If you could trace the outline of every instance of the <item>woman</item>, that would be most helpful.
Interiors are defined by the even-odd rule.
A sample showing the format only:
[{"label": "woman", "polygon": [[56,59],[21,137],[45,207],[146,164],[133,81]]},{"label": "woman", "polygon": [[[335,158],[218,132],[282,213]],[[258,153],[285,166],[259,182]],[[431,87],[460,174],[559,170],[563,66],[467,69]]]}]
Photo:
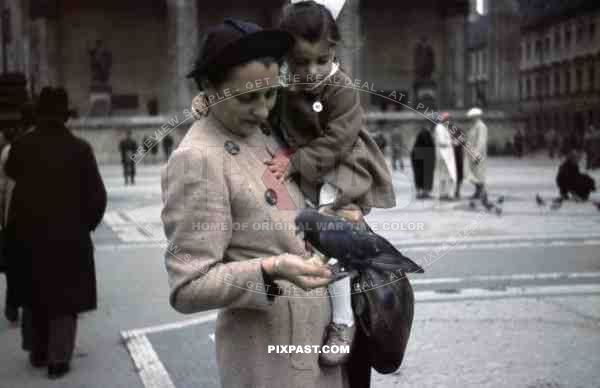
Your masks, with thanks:
[{"label": "woman", "polygon": [[431,198],[430,193],[433,186],[433,181],[436,158],[436,152],[434,139],[430,130],[427,126],[423,126],[417,135],[411,154],[411,160],[414,176],[415,185],[417,189],[417,199],[426,199]]},{"label": "woman", "polygon": [[272,88],[279,72],[278,61],[291,46],[292,36],[278,31],[265,31],[253,24],[229,19],[209,30],[195,69],[190,75],[204,92],[209,104],[208,115],[195,122],[172,155],[162,175],[163,208],[162,217],[166,237],[176,249],[166,253],[166,265],[171,289],[170,302],[178,312],[190,313],[221,308],[216,327],[216,353],[222,387],[342,387],[345,383],[341,367],[319,367],[317,352],[284,354],[269,351],[269,345],[320,346],[330,317],[330,306],[322,287],[331,282],[331,273],[325,266],[305,260],[305,247],[296,237],[292,226],[297,207],[303,207],[303,196],[294,183],[280,183],[266,168],[278,148],[276,142],[261,129],[275,103],[276,89]]}]

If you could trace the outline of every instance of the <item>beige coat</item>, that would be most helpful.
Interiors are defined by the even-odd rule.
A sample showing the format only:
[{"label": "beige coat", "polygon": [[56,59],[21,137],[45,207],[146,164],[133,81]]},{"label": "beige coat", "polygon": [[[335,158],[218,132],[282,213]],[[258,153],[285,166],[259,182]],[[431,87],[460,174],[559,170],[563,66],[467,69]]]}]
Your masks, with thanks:
[{"label": "beige coat", "polygon": [[[278,282],[288,296],[278,296],[271,302],[264,292],[264,283],[259,259],[288,252],[301,255],[305,253],[303,245],[295,236],[292,226],[297,207],[303,206],[303,198],[298,188],[292,183],[276,186],[266,171],[263,161],[272,157],[276,148],[272,139],[260,132],[246,138],[236,136],[224,129],[211,115],[196,121],[171,157],[167,166],[162,172],[163,220],[166,236],[172,247],[165,257],[171,291],[170,302],[175,309],[186,314],[221,308],[216,327],[216,352],[222,386],[234,388],[316,387],[344,387],[342,368],[321,368],[318,364],[318,354],[284,354],[268,353],[268,345],[321,345],[326,327],[330,320],[329,300],[325,297],[310,297],[288,283]],[[264,194],[268,187],[276,188],[278,200],[276,207],[267,203]],[[228,140],[240,146],[240,152],[233,156],[223,147]],[[312,295],[322,295],[322,289]]]},{"label": "beige coat", "polygon": [[478,119],[470,129],[467,134],[467,142],[465,152],[465,167],[467,179],[474,184],[485,184],[486,179],[487,161],[487,143],[488,129],[481,119]]}]

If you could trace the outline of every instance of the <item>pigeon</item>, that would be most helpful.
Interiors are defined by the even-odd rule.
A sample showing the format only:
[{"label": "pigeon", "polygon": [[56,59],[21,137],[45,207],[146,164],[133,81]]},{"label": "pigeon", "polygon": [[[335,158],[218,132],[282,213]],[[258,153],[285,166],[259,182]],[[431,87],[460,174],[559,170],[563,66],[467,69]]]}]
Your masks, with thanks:
[{"label": "pigeon", "polygon": [[563,198],[562,197],[558,197],[553,200],[551,205],[550,208],[552,210],[557,210],[561,207],[563,202]]},{"label": "pigeon", "polygon": [[497,205],[502,205],[504,203],[505,199],[506,198],[502,195],[496,199],[498,200],[496,201]]},{"label": "pigeon", "polygon": [[476,208],[476,204],[475,201],[471,200],[469,203],[469,205],[470,209],[474,209]]},{"label": "pigeon", "polygon": [[302,209],[296,217],[295,222],[298,234],[309,246],[325,256],[337,259],[342,267],[358,271],[369,267],[381,271],[398,271],[414,273],[424,273],[423,268],[404,255],[383,237],[373,232],[366,222],[350,222],[338,216],[324,215],[313,209]]},{"label": "pigeon", "polygon": [[488,196],[486,192],[484,192],[482,196],[481,202],[484,207],[485,207],[487,211],[490,211],[495,208],[494,204],[493,204],[489,201]]},{"label": "pigeon", "polygon": [[543,199],[539,194],[536,194],[536,201],[537,205],[541,207],[542,206],[546,206],[546,202]]},{"label": "pigeon", "polygon": [[592,202],[600,212],[600,201],[595,201],[593,202]]}]

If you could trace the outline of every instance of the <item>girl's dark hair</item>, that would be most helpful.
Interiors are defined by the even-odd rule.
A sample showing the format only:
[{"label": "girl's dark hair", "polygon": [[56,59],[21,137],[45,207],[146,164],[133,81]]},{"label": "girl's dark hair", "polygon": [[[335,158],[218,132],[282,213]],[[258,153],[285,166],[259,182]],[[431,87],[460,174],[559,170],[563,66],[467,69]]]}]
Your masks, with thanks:
[{"label": "girl's dark hair", "polygon": [[309,0],[287,5],[284,9],[279,25],[279,28],[292,34],[300,37],[313,44],[322,39],[326,39],[336,46],[341,40],[341,36],[336,22],[330,11],[324,6],[312,0]]},{"label": "girl's dark hair", "polygon": [[[212,66],[208,68],[206,74],[200,75],[194,75],[193,78],[199,90],[205,90],[205,82],[208,81],[212,86],[217,88],[223,84],[231,75],[233,69],[244,64],[244,63],[228,66]],[[272,57],[264,57],[252,59],[252,61],[257,61],[266,66],[276,63],[276,64],[281,65],[283,61]]]}]

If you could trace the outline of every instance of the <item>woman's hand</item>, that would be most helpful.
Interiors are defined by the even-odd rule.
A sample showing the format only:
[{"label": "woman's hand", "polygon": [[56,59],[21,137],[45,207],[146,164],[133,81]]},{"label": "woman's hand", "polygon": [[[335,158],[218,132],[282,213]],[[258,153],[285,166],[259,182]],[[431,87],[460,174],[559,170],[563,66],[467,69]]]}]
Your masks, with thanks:
[{"label": "woman's hand", "polygon": [[275,279],[284,279],[289,281],[301,288],[306,290],[325,286],[332,281],[332,272],[324,265],[315,263],[314,261],[309,261],[299,256],[291,254],[283,254],[281,255],[267,258],[263,260],[262,264],[265,271]]}]

